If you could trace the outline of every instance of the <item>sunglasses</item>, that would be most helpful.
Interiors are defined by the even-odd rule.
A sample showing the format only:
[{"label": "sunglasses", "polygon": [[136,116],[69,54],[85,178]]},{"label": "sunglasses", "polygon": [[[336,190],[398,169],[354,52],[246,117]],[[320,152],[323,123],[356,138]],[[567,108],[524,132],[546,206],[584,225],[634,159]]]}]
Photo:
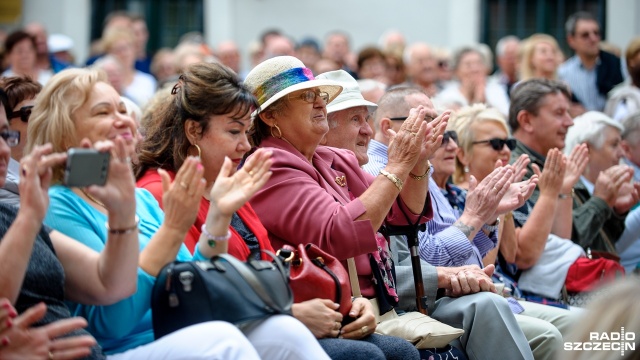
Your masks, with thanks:
[{"label": "sunglasses", "polygon": [[490,144],[493,149],[497,151],[501,151],[504,147],[506,144],[509,149],[510,150],[514,150],[516,146],[516,140],[513,138],[504,139],[496,138],[495,138],[487,140],[477,141],[472,142],[473,145],[486,143]]},{"label": "sunglasses", "polygon": [[600,36],[600,32],[596,30],[594,31],[587,31],[577,34],[580,38],[585,39],[589,38],[592,35],[597,38],[601,37]]},{"label": "sunglasses", "polygon": [[5,130],[0,132],[0,137],[6,142],[9,147],[13,147],[18,145],[20,141],[20,133],[19,131],[11,130]]},{"label": "sunglasses", "polygon": [[442,144],[441,142],[441,147],[446,147],[451,139],[456,145],[459,144],[458,139],[457,133],[455,131],[451,130],[449,131],[445,131],[443,135]]},{"label": "sunglasses", "polygon": [[25,106],[16,111],[11,112],[9,115],[9,119],[17,118],[18,117],[24,122],[28,122],[30,116],[32,111],[33,106]]}]

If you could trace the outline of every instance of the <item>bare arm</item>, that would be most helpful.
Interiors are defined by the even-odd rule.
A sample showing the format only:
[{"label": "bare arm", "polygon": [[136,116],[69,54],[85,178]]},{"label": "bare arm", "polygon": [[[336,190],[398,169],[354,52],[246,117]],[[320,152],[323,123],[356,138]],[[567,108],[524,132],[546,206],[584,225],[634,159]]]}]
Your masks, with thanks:
[{"label": "bare arm", "polygon": [[564,176],[566,165],[566,161],[561,152],[557,149],[553,149],[548,152],[544,170],[541,174],[538,167],[534,164],[534,171],[539,175],[540,179],[538,184],[540,188],[540,195],[529,217],[519,232],[516,233],[518,245],[515,264],[522,269],[527,269],[533,266],[538,260],[542,254],[554,220],[555,219],[548,214],[555,213],[558,197]]},{"label": "bare arm", "polygon": [[500,221],[497,237],[498,240],[495,247],[486,254],[483,258],[483,265],[487,266],[491,264],[495,264],[498,253],[503,251],[510,252],[514,250],[515,241],[514,237],[505,236],[505,228],[509,229],[509,224],[505,224],[510,220],[512,227],[513,225],[513,221],[511,217],[505,215],[499,217]]},{"label": "bare arm", "polygon": [[500,240],[499,250],[505,260],[509,263],[514,263],[516,258],[516,254],[518,249],[518,244],[517,240],[519,229],[516,229],[512,213],[508,213],[510,214],[504,216],[504,220],[501,223],[501,228],[499,234],[499,242]]}]

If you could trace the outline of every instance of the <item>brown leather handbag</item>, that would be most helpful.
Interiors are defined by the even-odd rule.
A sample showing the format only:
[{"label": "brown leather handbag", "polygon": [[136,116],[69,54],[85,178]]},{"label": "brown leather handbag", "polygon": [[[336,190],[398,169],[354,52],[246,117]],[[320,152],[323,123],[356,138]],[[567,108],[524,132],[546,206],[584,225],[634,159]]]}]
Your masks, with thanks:
[{"label": "brown leather handbag", "polygon": [[351,289],[349,281],[349,275],[339,260],[325,252],[315,245],[310,243],[305,245],[301,243],[296,250],[292,246],[286,245],[277,252],[289,269],[290,286],[293,290],[294,302],[298,303],[316,298],[329,299],[341,305],[338,310],[345,317],[351,309]]}]

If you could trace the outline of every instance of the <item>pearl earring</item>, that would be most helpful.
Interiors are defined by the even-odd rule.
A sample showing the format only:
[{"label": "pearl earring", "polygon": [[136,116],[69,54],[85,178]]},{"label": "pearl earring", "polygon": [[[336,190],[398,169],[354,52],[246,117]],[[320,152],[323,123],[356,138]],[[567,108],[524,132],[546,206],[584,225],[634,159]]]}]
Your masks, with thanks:
[{"label": "pearl earring", "polygon": [[465,173],[469,173],[469,168],[466,164],[464,167],[464,171]]}]

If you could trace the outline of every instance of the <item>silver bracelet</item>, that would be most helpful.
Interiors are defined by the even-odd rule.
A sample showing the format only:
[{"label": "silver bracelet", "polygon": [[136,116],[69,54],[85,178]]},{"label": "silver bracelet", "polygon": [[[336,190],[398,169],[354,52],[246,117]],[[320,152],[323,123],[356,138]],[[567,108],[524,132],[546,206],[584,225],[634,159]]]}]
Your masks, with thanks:
[{"label": "silver bracelet", "polygon": [[216,247],[217,243],[218,242],[222,242],[227,241],[231,238],[231,234],[230,230],[228,230],[226,235],[219,236],[215,236],[209,233],[206,228],[206,224],[201,225],[201,231],[204,236],[206,237],[209,247],[214,248]]}]

